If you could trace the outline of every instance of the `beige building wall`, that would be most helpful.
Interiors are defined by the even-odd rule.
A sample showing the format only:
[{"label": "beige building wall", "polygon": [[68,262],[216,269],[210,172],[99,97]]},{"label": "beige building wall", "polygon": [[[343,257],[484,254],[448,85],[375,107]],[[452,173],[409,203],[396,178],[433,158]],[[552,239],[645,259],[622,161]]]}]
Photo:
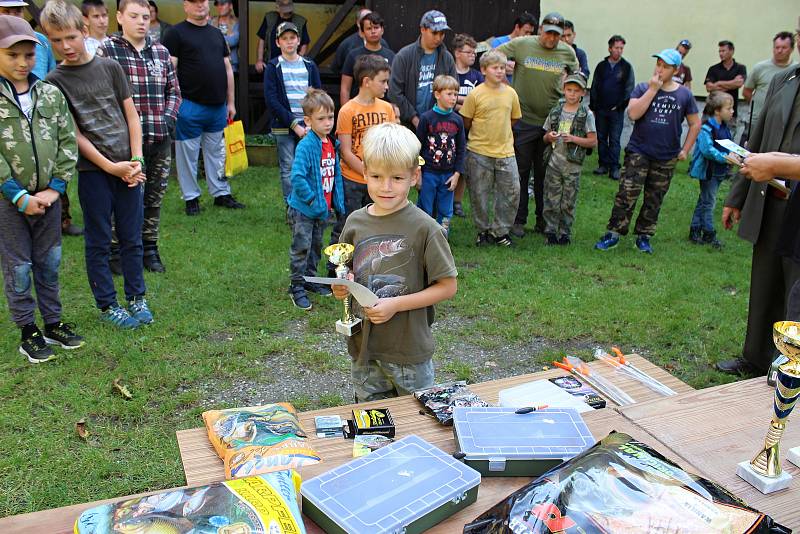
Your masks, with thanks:
[{"label": "beige building wall", "polygon": [[[587,52],[591,70],[607,55],[607,40],[613,34],[621,34],[627,40],[624,56],[634,67],[637,82],[645,81],[652,75],[655,60],[650,55],[665,48],[676,46],[681,39],[688,38],[694,45],[686,60],[695,80],[692,85],[693,92],[700,97],[706,95],[703,83],[707,67],[719,62],[717,42],[724,39],[731,40],[736,46],[735,60],[747,66],[749,72],[755,63],[771,57],[772,38],[778,31],[793,31],[798,28],[800,0],[736,0],[720,1],[698,0],[670,0],[666,2],[651,0],[573,0],[567,1],[541,0],[541,14],[557,11],[574,22],[577,32],[576,44]],[[796,50],[792,59],[800,61]]]}]

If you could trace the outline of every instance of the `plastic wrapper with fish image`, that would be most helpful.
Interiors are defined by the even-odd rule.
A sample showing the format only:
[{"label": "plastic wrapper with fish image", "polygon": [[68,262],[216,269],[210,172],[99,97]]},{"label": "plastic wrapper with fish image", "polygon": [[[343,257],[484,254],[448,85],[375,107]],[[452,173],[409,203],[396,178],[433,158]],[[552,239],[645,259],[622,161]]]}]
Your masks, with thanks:
[{"label": "plastic wrapper with fish image", "polygon": [[216,452],[223,461],[227,479],[256,475],[290,468],[295,469],[320,462],[320,458],[309,443],[297,417],[296,411],[292,405],[287,403],[268,404],[268,405],[219,410],[206,411],[202,415],[209,438]]},{"label": "plastic wrapper with fish image", "polygon": [[791,530],[776,523],[772,518],[753,509],[719,485],[687,472],[651,448],[623,433],[612,433],[585,452],[551,470],[506,498],[465,526],[462,532],[472,534],[482,533],[547,534],[553,533],[608,534],[637,534],[646,533],[671,534],[790,534]]},{"label": "plastic wrapper with fish image", "polygon": [[95,507],[84,511],[75,522],[74,534],[306,534],[297,499],[301,483],[300,476],[295,471],[285,470],[262,475],[239,479],[188,489],[178,489]]}]

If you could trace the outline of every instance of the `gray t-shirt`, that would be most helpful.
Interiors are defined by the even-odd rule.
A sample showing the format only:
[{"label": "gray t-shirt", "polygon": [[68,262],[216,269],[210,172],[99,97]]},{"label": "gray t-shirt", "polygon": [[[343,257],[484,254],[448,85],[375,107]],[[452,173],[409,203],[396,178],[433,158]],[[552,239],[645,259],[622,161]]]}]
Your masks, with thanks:
[{"label": "gray t-shirt", "polygon": [[[438,280],[458,275],[449,245],[440,225],[410,201],[404,208],[385,216],[370,215],[367,208],[358,209],[348,217],[339,242],[352,244],[356,247],[352,263],[355,280],[370,289],[380,298],[399,296],[419,292]],[[399,313],[381,325],[364,324],[360,333],[348,339],[348,351],[353,359],[378,360],[401,364],[416,364],[429,360],[435,351],[431,328],[434,318],[433,306]],[[362,315],[360,307],[355,302],[355,314]]]},{"label": "gray t-shirt", "polygon": [[744,88],[754,90],[751,103],[752,109],[752,120],[751,124],[755,125],[757,121],[764,103],[769,85],[772,79],[775,75],[797,67],[797,63],[793,61],[788,65],[782,67],[775,64],[772,59],[769,59],[758,63],[754,66],[751,73],[746,79],[744,83]]},{"label": "gray t-shirt", "polygon": [[[90,62],[79,66],[68,66],[60,65],[47,75],[47,80],[55,85],[64,93],[78,129],[102,154],[112,162],[129,161],[131,157],[129,132],[123,109],[123,101],[131,97],[131,91],[128,79],[119,63],[111,59],[95,56]],[[95,165],[81,155],[77,167],[79,171],[94,171],[99,170]]]}]

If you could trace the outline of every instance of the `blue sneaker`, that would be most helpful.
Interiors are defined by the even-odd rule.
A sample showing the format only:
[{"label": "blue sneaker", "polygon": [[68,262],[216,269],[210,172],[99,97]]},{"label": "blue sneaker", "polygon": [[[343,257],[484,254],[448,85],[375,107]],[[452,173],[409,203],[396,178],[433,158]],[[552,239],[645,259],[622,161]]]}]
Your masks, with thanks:
[{"label": "blue sneaker", "polygon": [[309,299],[308,299],[306,291],[303,285],[296,284],[289,287],[289,293],[294,305],[299,308],[305,310],[312,310],[312,305]]},{"label": "blue sneaker", "polygon": [[114,304],[104,311],[102,311],[100,316],[101,320],[122,329],[134,329],[142,325],[138,320],[131,316],[128,311],[117,304]]},{"label": "blue sneaker", "polygon": [[609,232],[604,234],[596,244],[594,248],[598,250],[609,250],[617,246],[619,242],[619,236]]},{"label": "blue sneaker", "polygon": [[131,316],[141,324],[150,324],[154,322],[153,316],[147,304],[146,299],[142,296],[134,297],[129,303],[128,310]]},{"label": "blue sneaker", "polygon": [[636,240],[636,246],[638,250],[644,253],[651,254],[654,252],[649,240],[649,236],[643,235],[639,235]]}]

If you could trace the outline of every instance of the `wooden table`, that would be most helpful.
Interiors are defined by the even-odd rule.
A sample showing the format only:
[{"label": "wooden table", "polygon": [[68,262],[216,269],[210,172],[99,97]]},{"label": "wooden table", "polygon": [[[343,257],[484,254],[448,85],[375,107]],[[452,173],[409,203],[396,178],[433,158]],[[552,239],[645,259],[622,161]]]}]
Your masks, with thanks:
[{"label": "wooden table", "polygon": [[[444,427],[432,418],[418,414],[421,406],[412,396],[366,403],[359,407],[388,407],[395,420],[398,437],[415,434],[448,452],[456,452],[452,429]],[[212,448],[204,428],[177,431],[178,442],[188,487],[224,480],[223,464]],[[58,534],[70,534],[75,520],[82,511],[103,502],[113,502],[119,498],[26,514],[0,519],[0,533],[5,534],[44,532]],[[595,438],[601,439],[613,430],[624,432],[652,446],[687,469],[699,472],[688,460],[662,444],[652,435],[612,408],[613,404],[609,402],[609,408],[584,413],[583,418]],[[506,496],[532,479],[525,477],[483,477],[478,494],[478,501],[429,531],[439,533],[461,531],[463,525]],[[324,460],[320,464],[303,468],[301,472],[303,479],[312,478],[352,459],[352,441],[311,437],[312,445]],[[471,389],[489,403],[497,403],[500,390],[536,380],[561,376],[566,373],[558,368],[547,371],[470,385]],[[606,376],[613,376],[613,381],[639,402],[647,402],[663,397],[621,374],[616,374],[611,367],[601,362],[591,362],[593,372]],[[629,360],[679,393],[692,393],[693,389],[665,371],[640,357],[632,355]],[[302,425],[313,437],[314,416],[329,414],[349,416],[353,406],[340,406],[299,414]],[[309,533],[321,532],[314,523],[306,518],[306,526]]]},{"label": "wooden table", "polygon": [[[618,410],[633,424],[650,434],[674,452],[690,461],[709,479],[723,486],[758,510],[768,514],[781,524],[793,529],[800,529],[800,479],[800,469],[784,459],[782,463],[784,470],[796,477],[789,488],[766,496],[735,474],[738,462],[752,459],[763,445],[772,413],[774,388],[767,385],[764,377],[752,379],[699,390],[674,397],[660,399],[629,406]],[[800,445],[800,418],[795,414],[789,421],[781,443],[784,452],[789,448]]]}]

